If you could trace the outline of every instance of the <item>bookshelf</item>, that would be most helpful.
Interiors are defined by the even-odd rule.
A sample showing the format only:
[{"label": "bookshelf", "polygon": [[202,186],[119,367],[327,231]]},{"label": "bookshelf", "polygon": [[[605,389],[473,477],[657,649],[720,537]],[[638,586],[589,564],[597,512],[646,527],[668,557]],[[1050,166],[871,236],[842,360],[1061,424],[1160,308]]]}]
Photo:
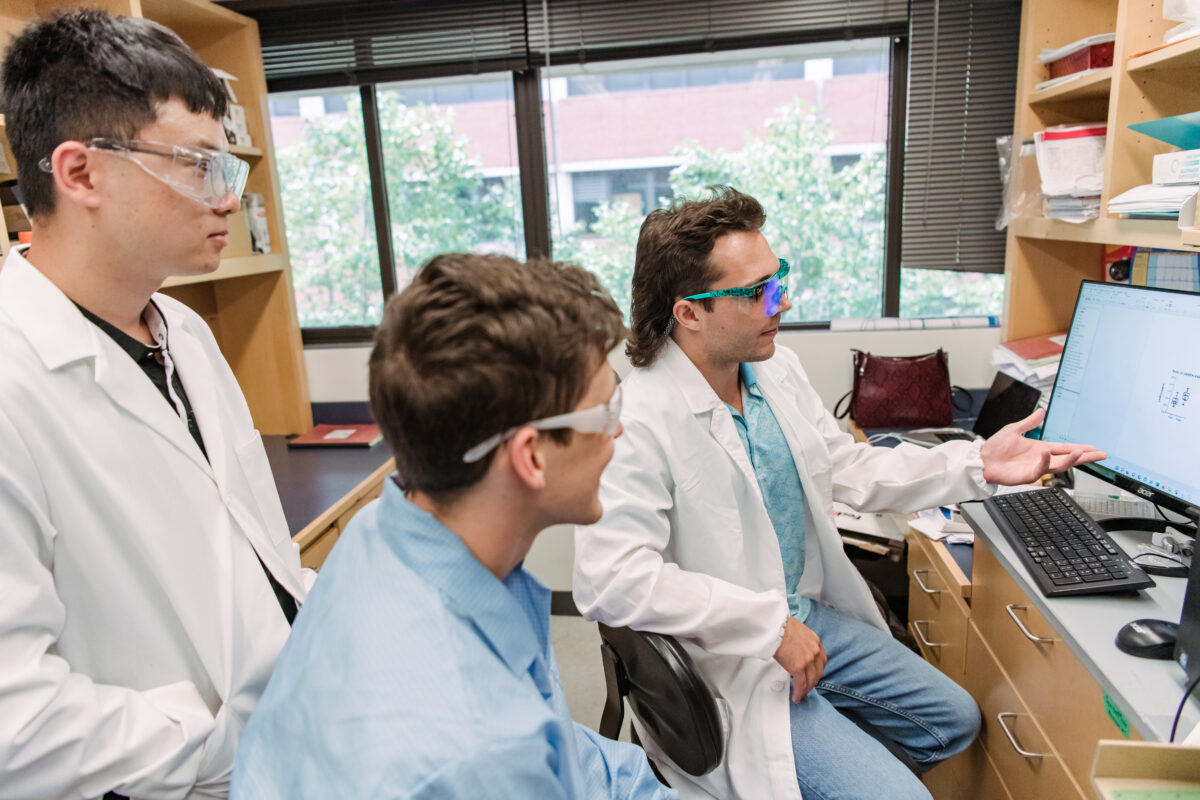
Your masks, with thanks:
[{"label": "bookshelf", "polygon": [[[271,246],[270,254],[253,254],[247,241],[229,244],[218,270],[207,276],[167,280],[162,291],[186,303],[208,322],[245,395],[256,426],[264,434],[300,434],[313,426],[299,326],[295,309],[267,105],[267,93],[256,21],[205,0],[87,0],[83,2],[56,0],[6,0],[0,10],[0,48],[32,19],[64,6],[83,5],[154,20],[174,30],[210,65],[235,75],[238,103],[243,106],[253,146],[229,148],[251,165],[246,191],[262,195]],[[6,229],[2,246],[6,254],[10,240]],[[8,147],[0,134],[0,146]],[[0,175],[1,181],[16,175]]]},{"label": "bookshelf", "polygon": [[[1023,3],[1014,135],[1023,141],[1050,125],[1107,121],[1108,133],[1100,218],[1079,225],[1037,217],[1015,219],[1008,229],[1006,257],[1006,302],[1002,338],[1019,339],[1067,328],[1081,280],[1104,278],[1101,262],[1105,245],[1129,245],[1180,250],[1200,250],[1200,233],[1180,231],[1174,221],[1122,219],[1106,214],[1108,200],[1126,190],[1150,182],[1153,156],[1174,148],[1128,129],[1128,124],[1200,109],[1200,85],[1195,72],[1200,63],[1200,36],[1162,48],[1162,34],[1176,23],[1161,18],[1161,4],[1152,0],[1062,0],[1051,4],[1027,0]],[[1032,89],[1045,77],[1035,55],[1044,47],[1058,47],[1086,36],[1115,31],[1114,66],[1045,92]]]}]

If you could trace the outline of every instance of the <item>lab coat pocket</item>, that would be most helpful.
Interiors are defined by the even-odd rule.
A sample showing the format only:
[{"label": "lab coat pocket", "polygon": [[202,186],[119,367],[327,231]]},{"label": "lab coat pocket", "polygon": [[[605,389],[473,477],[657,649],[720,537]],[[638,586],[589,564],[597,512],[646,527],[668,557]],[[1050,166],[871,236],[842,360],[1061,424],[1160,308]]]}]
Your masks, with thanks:
[{"label": "lab coat pocket", "polygon": [[141,696],[169,719],[178,724],[184,740],[179,752],[182,758],[186,759],[194,756],[199,759],[208,737],[213,733],[216,723],[214,716],[193,683],[189,681],[182,681],[142,691]]},{"label": "lab coat pocket", "polygon": [[260,434],[256,430],[250,439],[236,448],[235,452],[260,517],[274,544],[279,545],[286,543],[290,540],[289,530]]}]

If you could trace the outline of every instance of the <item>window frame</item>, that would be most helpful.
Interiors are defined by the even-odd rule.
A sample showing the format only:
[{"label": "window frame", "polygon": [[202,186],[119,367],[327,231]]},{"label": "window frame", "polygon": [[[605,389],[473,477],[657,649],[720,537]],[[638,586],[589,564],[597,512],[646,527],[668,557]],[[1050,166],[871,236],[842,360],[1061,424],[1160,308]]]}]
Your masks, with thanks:
[{"label": "window frame", "polygon": [[[546,164],[541,69],[512,70],[515,122],[526,253],[529,258],[552,255],[548,171]],[[901,276],[900,253],[900,226],[908,65],[908,30],[893,26],[871,34],[889,38],[890,87],[886,176],[884,269],[879,308],[882,317],[899,317]],[[469,64],[432,69],[389,71],[357,85],[362,101],[368,166],[384,302],[397,292],[386,182],[383,166],[383,142],[375,91],[380,84],[471,74]],[[339,345],[371,343],[377,326],[301,328],[302,345]],[[749,43],[738,40],[723,42],[707,52],[835,40],[828,37],[801,35],[778,41]],[[655,47],[632,53],[624,51],[608,54],[605,60],[703,53],[703,49],[680,52],[677,47]],[[783,322],[781,328],[786,331],[830,329],[830,321]],[[318,87],[298,85],[276,87],[276,92]],[[297,84],[311,83],[306,78]]]}]

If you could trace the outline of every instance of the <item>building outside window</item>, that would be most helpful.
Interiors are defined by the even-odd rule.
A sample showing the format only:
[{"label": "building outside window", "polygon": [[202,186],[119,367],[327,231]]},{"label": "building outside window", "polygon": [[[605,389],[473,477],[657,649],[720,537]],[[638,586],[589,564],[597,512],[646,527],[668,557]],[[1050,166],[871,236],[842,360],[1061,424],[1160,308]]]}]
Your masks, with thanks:
[{"label": "building outside window", "polygon": [[[851,317],[880,317],[884,289],[890,73],[889,39],[879,38],[555,67],[542,71],[543,118],[519,123],[544,125],[553,257],[575,261],[596,273],[627,310],[637,233],[646,214],[678,197],[697,197],[709,184],[726,183],[760,199],[768,215],[764,233],[777,254],[792,262],[792,310],[783,321],[809,323]],[[420,265],[441,251],[497,252],[524,258],[524,237],[511,72],[371,86],[378,107],[396,288],[403,289]],[[305,329],[377,325],[384,300],[359,88],[271,95],[270,104],[299,317]],[[905,268],[901,272],[901,316],[999,314],[1003,276]]]},{"label": "building outside window", "polygon": [[[547,160],[551,184],[552,230],[555,258],[572,258],[597,273],[622,306],[627,309],[637,232],[646,214],[680,196],[695,197],[709,184],[726,183],[761,200],[768,216],[764,232],[776,253],[792,262],[792,309],[784,321],[811,322],[850,316],[880,316],[883,291],[889,75],[889,40],[878,39],[559,67],[544,72],[543,96],[547,104]],[[845,75],[838,75],[838,64],[848,65]]]}]

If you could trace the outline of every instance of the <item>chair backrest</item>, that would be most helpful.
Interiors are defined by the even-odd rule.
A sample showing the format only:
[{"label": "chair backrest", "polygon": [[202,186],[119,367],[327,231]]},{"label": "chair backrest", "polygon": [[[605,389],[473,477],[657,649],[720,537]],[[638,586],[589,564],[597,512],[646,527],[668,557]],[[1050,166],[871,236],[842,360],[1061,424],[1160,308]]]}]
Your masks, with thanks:
[{"label": "chair backrest", "polygon": [[599,733],[610,738],[617,739],[623,718],[623,698],[627,696],[633,711],[646,733],[673,763],[688,774],[700,776],[714,769],[723,759],[725,742],[719,709],[713,692],[684,648],[672,636],[599,625],[608,693]]}]

